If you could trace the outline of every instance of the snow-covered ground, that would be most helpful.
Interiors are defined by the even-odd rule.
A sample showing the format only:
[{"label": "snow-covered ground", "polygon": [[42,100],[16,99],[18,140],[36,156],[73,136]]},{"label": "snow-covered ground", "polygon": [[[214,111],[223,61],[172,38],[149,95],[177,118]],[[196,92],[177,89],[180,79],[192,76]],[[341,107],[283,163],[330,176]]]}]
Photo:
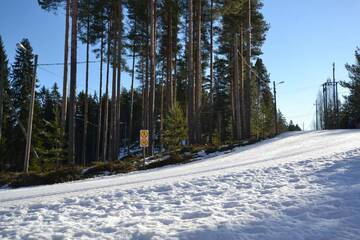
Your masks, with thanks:
[{"label": "snow-covered ground", "polygon": [[337,130],[329,131],[284,134],[275,139],[269,140],[250,146],[238,148],[231,153],[188,164],[117,176],[113,176],[63,184],[8,190],[0,190],[0,239],[243,239],[352,239],[360,239],[360,131]]}]

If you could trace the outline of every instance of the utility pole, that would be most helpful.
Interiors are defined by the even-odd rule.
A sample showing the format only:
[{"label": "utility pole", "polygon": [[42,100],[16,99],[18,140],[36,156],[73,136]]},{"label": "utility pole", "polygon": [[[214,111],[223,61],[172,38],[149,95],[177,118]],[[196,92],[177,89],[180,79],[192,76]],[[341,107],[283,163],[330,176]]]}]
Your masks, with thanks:
[{"label": "utility pole", "polygon": [[337,110],[336,104],[337,106],[336,92],[336,88],[335,71],[335,63],[333,63],[333,123],[334,125],[333,126],[335,130],[337,127],[337,115],[336,108]]},{"label": "utility pole", "polygon": [[315,125],[316,124],[315,130],[319,130],[318,123],[318,101],[317,99],[315,104],[316,108],[316,116],[315,123],[316,121]]},{"label": "utility pole", "polygon": [[336,114],[336,127],[339,128],[339,108],[338,93],[338,82],[335,83],[335,86],[336,90],[335,88],[336,96],[336,110],[335,108]]},{"label": "utility pole", "polygon": [[[274,101],[274,113],[275,129],[275,134],[278,134],[279,133],[278,124],[278,120],[277,103],[277,98],[276,93],[277,95],[276,88],[276,83],[277,82],[273,81]],[[277,84],[279,85],[284,83],[284,81],[283,81],[282,81]]]},{"label": "utility pole", "polygon": [[36,74],[38,59],[38,55],[34,55],[34,64],[33,75],[31,79],[31,96],[29,109],[28,124],[27,128],[26,145],[25,153],[24,166],[24,173],[28,173],[31,144],[32,131],[33,119],[34,108],[35,96],[35,88],[36,78]]},{"label": "utility pole", "polygon": [[[335,129],[339,127],[339,112],[338,91],[338,82],[336,81],[335,74],[335,63],[333,63],[333,80],[329,79],[322,85],[323,87],[323,97],[324,119],[324,129]],[[331,87],[332,89],[332,95],[334,96],[331,96]]]},{"label": "utility pole", "polygon": [[327,105],[328,107],[327,102],[327,83],[326,81],[323,85],[323,97],[324,113],[324,130],[327,130],[328,128],[328,110]]},{"label": "utility pole", "polygon": [[277,104],[276,89],[276,85],[275,81],[273,81],[273,85],[274,97],[274,113],[275,129],[275,133],[277,136],[278,132],[278,124],[277,109]]}]

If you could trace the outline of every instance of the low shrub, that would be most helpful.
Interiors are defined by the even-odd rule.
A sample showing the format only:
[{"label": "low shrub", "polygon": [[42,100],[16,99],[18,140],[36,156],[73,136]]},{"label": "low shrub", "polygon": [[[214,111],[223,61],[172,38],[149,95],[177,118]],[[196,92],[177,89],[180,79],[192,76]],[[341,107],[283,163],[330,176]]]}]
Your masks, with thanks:
[{"label": "low shrub", "polygon": [[2,187],[9,184],[16,176],[16,174],[14,173],[9,172],[9,173],[4,172],[0,172],[0,187]]},{"label": "low shrub", "polygon": [[24,174],[20,174],[14,179],[10,182],[9,186],[15,188],[29,186],[34,186],[39,185],[46,184],[43,179],[41,174],[36,174],[38,173],[30,172],[32,173]]},{"label": "low shrub", "polygon": [[70,168],[63,168],[53,171],[46,173],[39,173],[31,172],[27,174],[24,173],[20,174],[15,178],[11,180],[10,181],[9,186],[15,188],[29,186],[35,186],[40,185],[60,183],[72,181],[81,179],[81,172],[80,168],[72,167],[68,167]]},{"label": "low shrub", "polygon": [[194,147],[192,146],[185,146],[181,148],[180,153],[182,154],[188,152],[193,153],[194,151]]},{"label": "low shrub", "polygon": [[98,163],[91,167],[87,169],[83,172],[83,176],[86,178],[104,174],[104,173],[109,172],[113,174],[120,173],[126,173],[134,171],[138,169],[137,164],[138,166],[137,161],[139,160],[135,160],[131,161],[127,160],[125,161],[120,161],[104,163]]},{"label": "low shrub", "polygon": [[208,146],[205,150],[206,154],[210,154],[218,151],[220,149],[216,146]]},{"label": "low shrub", "polygon": [[177,152],[172,152],[174,153],[170,153],[170,157],[168,159],[159,161],[153,162],[147,165],[146,165],[145,169],[152,169],[161,167],[169,165],[179,164],[186,163],[187,161],[187,159],[183,158],[182,155]]},{"label": "low shrub", "polygon": [[219,151],[223,152],[232,150],[234,147],[233,145],[224,145],[219,147]]}]

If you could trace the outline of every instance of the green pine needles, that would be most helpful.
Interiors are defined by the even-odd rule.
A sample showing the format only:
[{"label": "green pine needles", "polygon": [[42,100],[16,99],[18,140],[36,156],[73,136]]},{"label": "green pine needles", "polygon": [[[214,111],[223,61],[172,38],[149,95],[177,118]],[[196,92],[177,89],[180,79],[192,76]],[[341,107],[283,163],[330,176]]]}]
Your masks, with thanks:
[{"label": "green pine needles", "polygon": [[163,138],[165,146],[170,150],[174,150],[180,147],[182,142],[183,141],[187,139],[187,125],[185,117],[183,112],[181,108],[177,102],[172,109],[169,112],[164,122]]}]

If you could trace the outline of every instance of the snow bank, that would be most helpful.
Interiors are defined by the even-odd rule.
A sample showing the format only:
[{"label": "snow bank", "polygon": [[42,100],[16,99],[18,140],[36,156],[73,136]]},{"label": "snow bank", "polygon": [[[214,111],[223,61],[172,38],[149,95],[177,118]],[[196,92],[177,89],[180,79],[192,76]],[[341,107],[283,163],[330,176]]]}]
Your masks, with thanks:
[{"label": "snow bank", "polygon": [[267,239],[360,239],[360,131],[340,131],[332,131],[285,134],[275,139],[262,142],[255,145],[239,148],[234,153],[184,165],[119,176],[113,176],[78,182],[46,186],[0,191],[0,239],[68,239],[74,238],[95,239]]}]

